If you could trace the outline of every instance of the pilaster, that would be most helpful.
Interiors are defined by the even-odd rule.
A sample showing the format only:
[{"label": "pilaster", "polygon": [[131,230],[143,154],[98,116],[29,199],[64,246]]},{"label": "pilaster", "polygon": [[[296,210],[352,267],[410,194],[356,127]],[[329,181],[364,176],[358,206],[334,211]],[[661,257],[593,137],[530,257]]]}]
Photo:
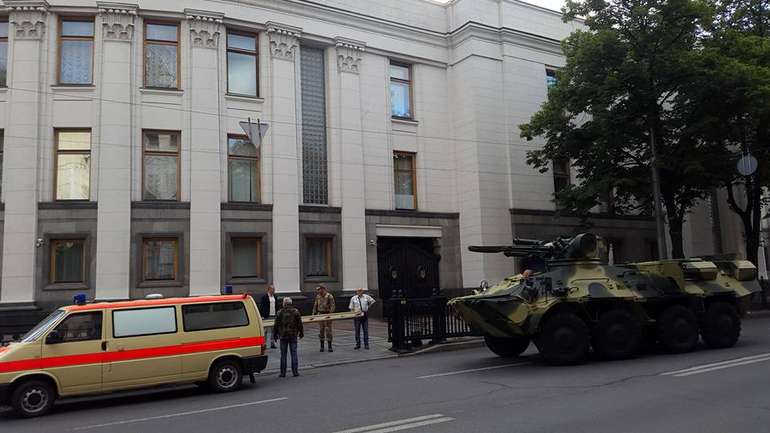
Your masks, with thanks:
[{"label": "pilaster", "polygon": [[223,77],[219,70],[220,58],[219,42],[222,31],[223,14],[187,9],[185,13],[189,27],[190,47],[190,95],[191,101],[190,128],[191,164],[190,197],[190,295],[220,294],[221,223],[220,156],[220,143],[219,118],[206,114],[219,111],[219,84]]},{"label": "pilaster", "polygon": [[338,73],[336,89],[339,125],[336,125],[339,131],[340,163],[340,175],[342,210],[342,263],[344,267],[343,278],[343,290],[350,290],[367,287],[365,212],[365,183],[362,123],[362,100],[361,83],[359,74],[366,43],[338,37],[335,41]]},{"label": "pilaster", "polygon": [[9,0],[4,2],[10,12],[11,36],[13,57],[9,62],[9,106],[14,108],[9,113],[4,152],[3,192],[5,204],[2,287],[0,291],[0,303],[34,302],[35,284],[35,257],[37,252],[44,254],[39,248],[48,248],[37,243],[37,204],[39,197],[39,189],[36,181],[38,177],[38,163],[41,150],[41,119],[43,112],[45,85],[46,57],[43,42],[48,20],[48,4],[44,1],[25,1]]},{"label": "pilaster", "polygon": [[134,84],[131,73],[134,66],[132,53],[137,5],[119,3],[98,2],[99,14],[97,24],[101,22],[103,39],[102,60],[100,83],[101,107],[99,131],[100,136],[93,140],[99,147],[98,180],[97,243],[96,286],[95,297],[100,300],[125,299],[129,297],[130,278],[131,228],[131,159],[133,119],[131,105],[131,96]]},{"label": "pilaster", "polygon": [[272,22],[267,22],[267,33],[271,53],[270,70],[270,100],[271,122],[269,136],[271,153],[265,156],[273,166],[273,269],[274,283],[278,292],[299,292],[301,286],[299,245],[300,163],[298,124],[300,119],[297,112],[298,84],[296,57],[301,29]]}]

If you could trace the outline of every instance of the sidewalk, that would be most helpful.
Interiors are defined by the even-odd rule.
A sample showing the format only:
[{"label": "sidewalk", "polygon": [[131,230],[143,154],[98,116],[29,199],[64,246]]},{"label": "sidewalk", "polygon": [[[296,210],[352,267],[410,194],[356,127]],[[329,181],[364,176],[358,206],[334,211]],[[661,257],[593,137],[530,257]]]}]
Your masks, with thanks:
[{"label": "sidewalk", "polygon": [[[366,351],[363,347],[358,350],[354,350],[355,344],[355,337],[352,319],[335,321],[333,325],[334,334],[333,343],[334,352],[320,352],[319,329],[317,324],[305,324],[305,337],[299,341],[298,350],[300,370],[325,366],[398,357],[396,353],[389,351],[390,345],[387,341],[387,322],[375,319],[369,319],[369,335],[370,349]],[[280,367],[280,348],[268,349],[268,365],[263,374],[268,374],[278,372]],[[286,360],[290,364],[290,357]]]}]

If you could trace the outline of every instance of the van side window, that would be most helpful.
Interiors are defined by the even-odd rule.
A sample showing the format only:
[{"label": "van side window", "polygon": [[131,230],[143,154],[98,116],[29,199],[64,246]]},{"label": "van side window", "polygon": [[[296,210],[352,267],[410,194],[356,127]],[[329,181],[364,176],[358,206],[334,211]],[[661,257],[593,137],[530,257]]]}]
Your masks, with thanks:
[{"label": "van side window", "polygon": [[175,333],[177,332],[176,315],[176,309],[173,307],[150,308],[123,310],[117,310],[113,311],[113,334],[115,338]]},{"label": "van side window", "polygon": [[68,317],[54,329],[62,336],[62,342],[75,342],[101,339],[102,333],[102,312],[89,312],[87,313],[79,313],[73,314]]},{"label": "van side window", "polygon": [[184,329],[186,332],[237,327],[248,326],[249,322],[248,315],[242,302],[232,302],[228,303],[195,304],[187,305],[183,305],[182,310]]}]

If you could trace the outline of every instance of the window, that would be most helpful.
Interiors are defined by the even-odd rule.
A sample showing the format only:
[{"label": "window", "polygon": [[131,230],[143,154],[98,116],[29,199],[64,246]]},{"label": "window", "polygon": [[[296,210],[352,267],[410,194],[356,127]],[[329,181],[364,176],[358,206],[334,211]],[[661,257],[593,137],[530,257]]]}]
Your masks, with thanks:
[{"label": "window", "polygon": [[7,78],[8,56],[8,35],[9,25],[7,18],[0,22],[0,87],[7,87]]},{"label": "window", "polygon": [[94,21],[88,20],[61,19],[60,23],[59,46],[59,84],[87,85],[92,83],[94,31]]},{"label": "window", "polygon": [[415,154],[403,152],[394,152],[395,193],[396,209],[416,210],[417,206],[417,201],[415,187],[415,179],[416,175],[415,162]]},{"label": "window", "polygon": [[90,171],[91,149],[91,131],[72,131],[56,131],[56,167],[55,171],[56,185],[56,200],[88,200],[90,196]]},{"label": "window", "polygon": [[254,97],[258,96],[257,55],[257,36],[251,35],[227,32],[227,63],[228,85],[228,93]]},{"label": "window", "polygon": [[179,25],[172,23],[154,23],[150,22],[145,24],[145,42],[144,49],[145,71],[145,86],[153,88],[179,89],[178,75],[179,63],[178,46],[179,34]]},{"label": "window", "polygon": [[143,281],[173,281],[177,280],[178,270],[178,240],[175,238],[145,238],[143,241]]},{"label": "window", "polygon": [[306,254],[305,267],[307,276],[312,277],[332,277],[332,255],[333,243],[332,238],[326,237],[311,237],[306,239]]},{"label": "window", "polygon": [[162,307],[160,308],[154,308],[123,310],[113,311],[113,334],[115,338],[176,333],[177,329],[176,318],[176,311],[175,307]]},{"label": "window", "polygon": [[557,194],[571,185],[570,162],[568,159],[558,159],[553,162],[554,191]]},{"label": "window", "polygon": [[51,258],[50,281],[52,284],[65,283],[83,283],[85,280],[85,255],[84,240],[80,239],[72,240],[63,240],[57,239],[51,241]]},{"label": "window", "polygon": [[183,305],[182,310],[184,329],[187,332],[217,329],[247,326],[249,325],[248,315],[242,302],[232,302],[228,303],[221,303],[201,304]]},{"label": "window", "polygon": [[547,86],[549,89],[555,86],[558,82],[557,76],[556,74],[556,70],[551,68],[546,68],[546,82]]},{"label": "window", "polygon": [[262,275],[262,247],[260,238],[231,238],[231,245],[232,250],[231,271],[232,278],[260,278]]},{"label": "window", "polygon": [[54,329],[61,335],[62,343],[96,340],[102,339],[102,311],[97,312],[77,313],[69,316]]},{"label": "window", "polygon": [[254,203],[258,202],[260,198],[259,165],[259,155],[258,150],[254,144],[245,136],[228,136],[228,166],[229,188],[229,200],[232,202],[250,202]]},{"label": "window", "polygon": [[325,78],[325,70],[324,49],[302,45],[300,52],[301,94],[302,154],[303,204],[328,204],[328,161],[326,119]]},{"label": "window", "polygon": [[179,200],[179,154],[180,132],[143,131],[143,200],[166,200],[175,201]]},{"label": "window", "polygon": [[411,66],[404,65],[391,62],[390,67],[390,90],[391,108],[392,116],[398,118],[411,119],[413,116],[411,98],[412,87],[411,76]]}]

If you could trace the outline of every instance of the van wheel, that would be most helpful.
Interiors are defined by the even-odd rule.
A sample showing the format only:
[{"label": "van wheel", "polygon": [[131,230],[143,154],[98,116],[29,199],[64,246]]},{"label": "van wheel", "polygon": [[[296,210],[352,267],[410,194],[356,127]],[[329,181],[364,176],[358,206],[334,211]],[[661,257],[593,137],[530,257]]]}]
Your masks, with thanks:
[{"label": "van wheel", "polygon": [[220,393],[234,391],[240,388],[242,384],[242,370],[239,363],[233,360],[224,360],[216,363],[211,369],[208,381],[208,386],[212,391]]},{"label": "van wheel", "polygon": [[538,345],[546,362],[555,365],[564,365],[580,363],[585,359],[589,348],[589,332],[585,322],[573,313],[561,313],[547,319],[538,338]]},{"label": "van wheel", "polygon": [[708,307],[703,322],[701,333],[705,344],[711,348],[727,348],[735,345],[739,338],[741,330],[741,324],[739,315],[733,306],[725,302],[716,302]]},{"label": "van wheel", "polygon": [[486,345],[492,352],[501,357],[516,357],[521,355],[528,347],[530,343],[530,339],[524,336],[508,337],[510,338],[494,337],[486,335],[484,337]]},{"label": "van wheel", "polygon": [[597,324],[594,326],[592,336],[594,350],[606,359],[613,360],[625,359],[633,356],[638,352],[641,340],[642,332],[641,327],[637,321],[627,311],[621,310],[611,310],[601,315]]},{"label": "van wheel", "polygon": [[40,380],[29,380],[16,385],[11,395],[10,403],[17,415],[24,418],[29,418],[41,416],[47,414],[51,409],[56,399],[56,394],[53,388],[48,382]]},{"label": "van wheel", "polygon": [[673,305],[665,310],[660,316],[657,321],[657,335],[659,340],[665,349],[672,353],[684,353],[694,350],[698,342],[699,335],[698,328],[698,322],[694,313],[689,309],[680,305]]}]

